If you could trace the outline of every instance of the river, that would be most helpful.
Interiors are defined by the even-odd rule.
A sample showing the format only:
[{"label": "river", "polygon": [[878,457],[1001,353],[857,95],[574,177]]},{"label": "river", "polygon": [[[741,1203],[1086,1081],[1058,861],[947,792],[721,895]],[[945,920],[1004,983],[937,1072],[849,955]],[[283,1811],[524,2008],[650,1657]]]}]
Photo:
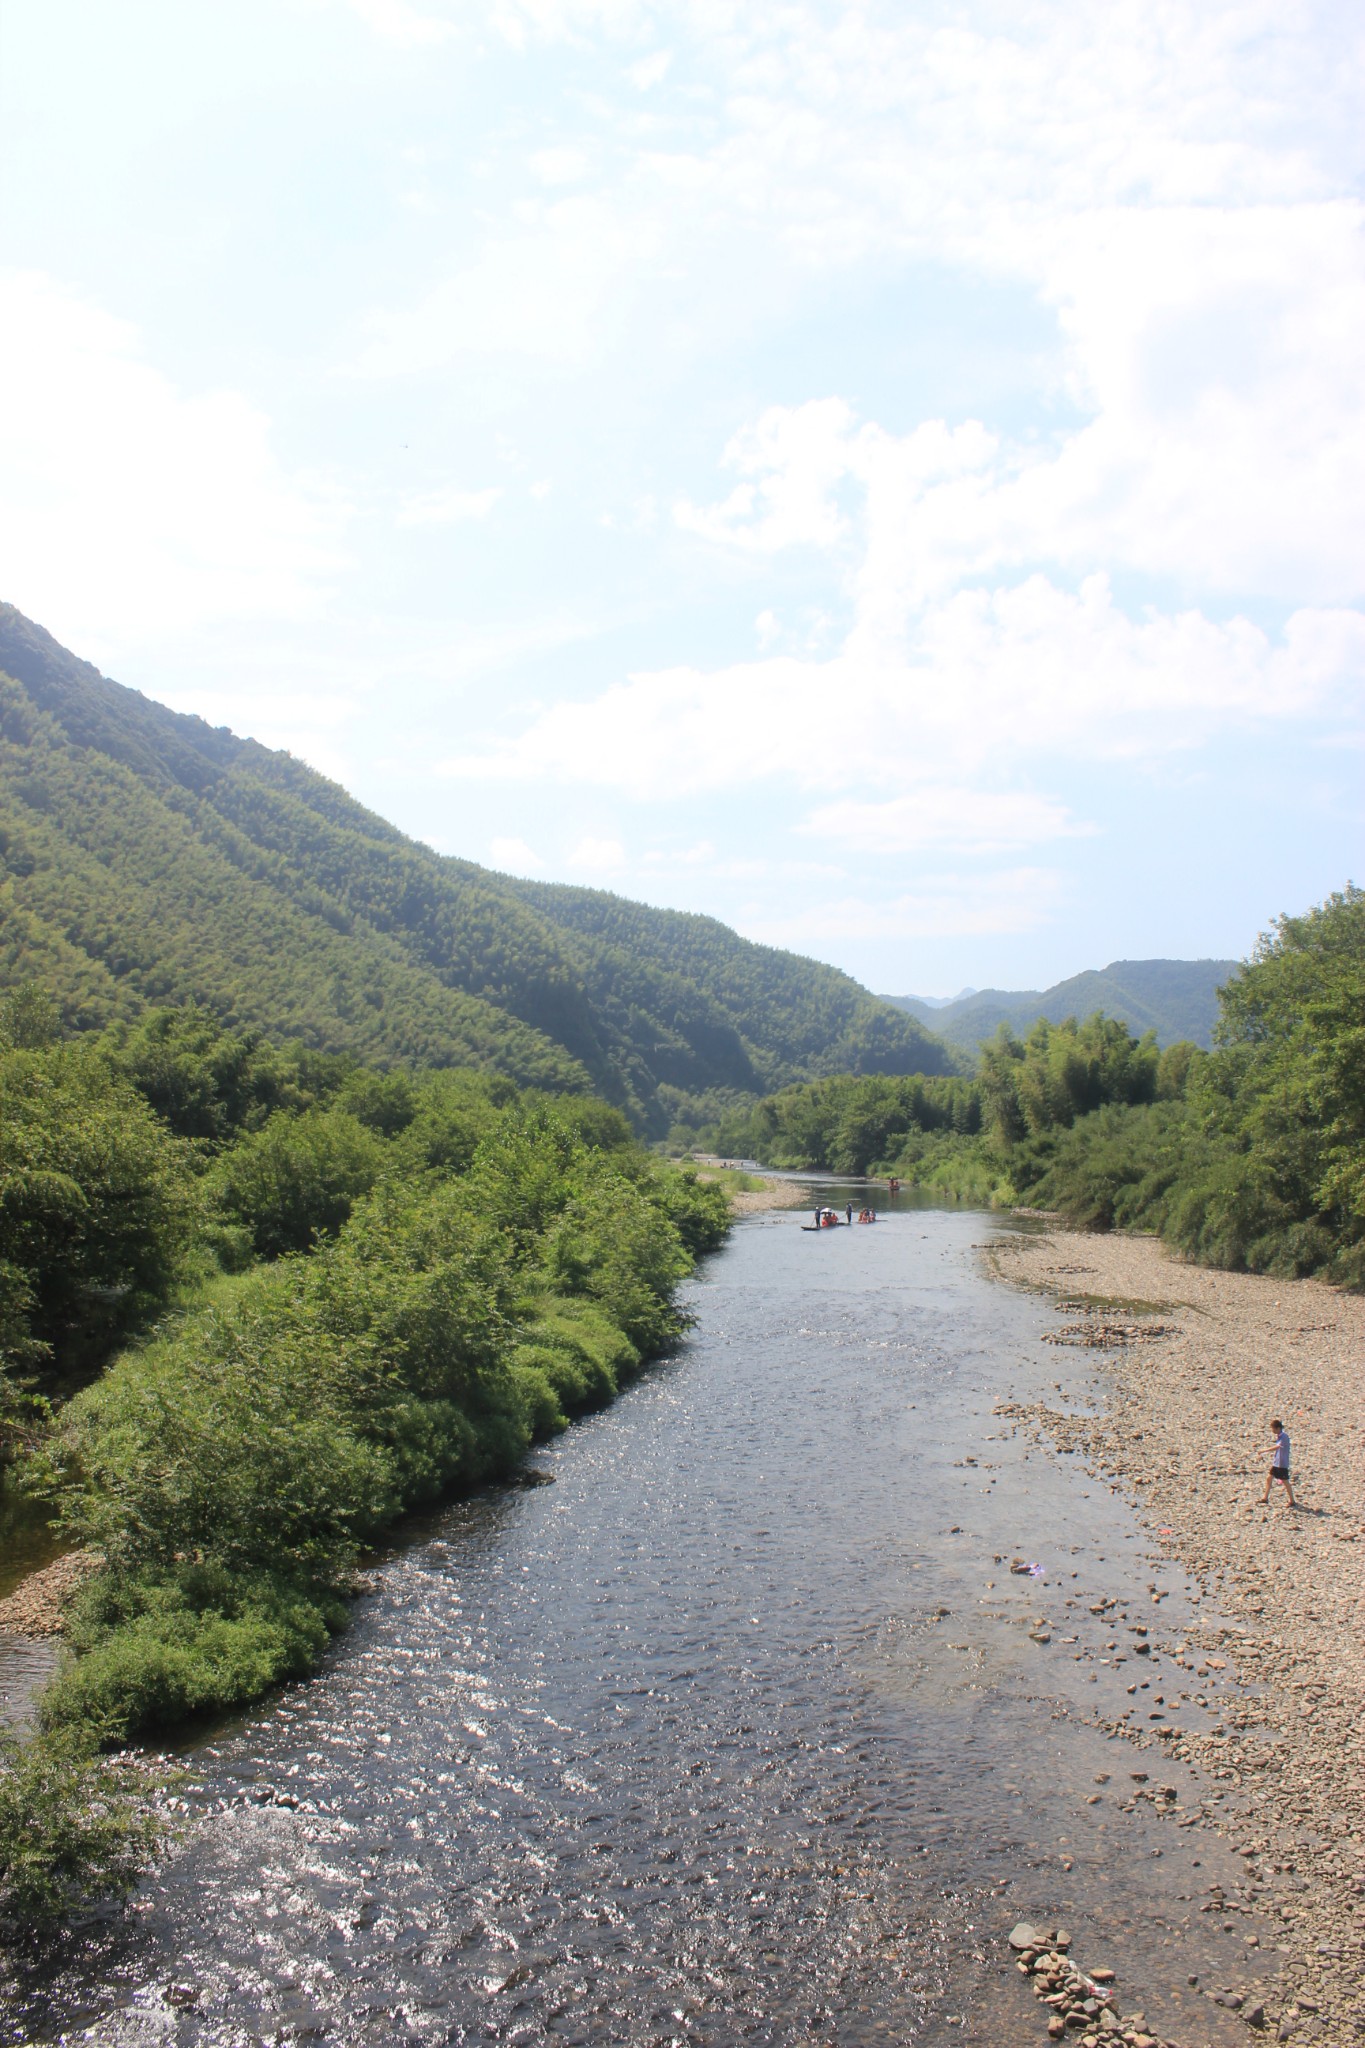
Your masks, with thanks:
[{"label": "river", "polygon": [[1155,1553],[1123,1494],[992,1413],[998,1399],[1093,1398],[1096,1363],[1039,1342],[1057,1320],[1051,1304],[990,1281],[976,1246],[1006,1226],[979,1214],[902,1202],[876,1226],[809,1235],[790,1212],[747,1219],[691,1285],[696,1330],[617,1401],[536,1454],[527,1483],[484,1493],[406,1531],[322,1672],[191,1751],[191,1825],[126,1913],[82,1931],[55,1969],[18,1987],[5,2039],[194,2044],[528,2042],[942,2044],[1046,2039],[1003,1938],[1019,1916],[1069,1924],[1081,1952],[1120,1971],[1119,2006],[1206,2044],[1237,2039],[1237,2023],[1188,1989],[1190,1971],[1244,1973],[1245,1930],[1194,1917],[1210,1882],[1231,1883],[1235,1860],[1212,1831],[1120,1811],[1142,1766],[1186,1790],[1190,1775],[1103,1732],[1139,1680],[1177,1702],[1170,1663],[1123,1661],[1097,1595],[1136,1605],[1163,1591],[1162,1627],[1180,1628],[1192,1592],[1179,1569]]}]

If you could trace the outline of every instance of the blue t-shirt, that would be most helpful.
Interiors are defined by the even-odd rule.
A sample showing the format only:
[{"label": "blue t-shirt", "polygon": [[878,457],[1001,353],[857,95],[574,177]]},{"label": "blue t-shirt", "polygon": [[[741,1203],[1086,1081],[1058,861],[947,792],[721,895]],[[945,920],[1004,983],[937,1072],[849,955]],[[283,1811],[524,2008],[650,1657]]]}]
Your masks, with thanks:
[{"label": "blue t-shirt", "polygon": [[1273,1461],[1275,1468],[1288,1470],[1291,1458],[1290,1438],[1286,1429],[1281,1428],[1276,1441]]}]

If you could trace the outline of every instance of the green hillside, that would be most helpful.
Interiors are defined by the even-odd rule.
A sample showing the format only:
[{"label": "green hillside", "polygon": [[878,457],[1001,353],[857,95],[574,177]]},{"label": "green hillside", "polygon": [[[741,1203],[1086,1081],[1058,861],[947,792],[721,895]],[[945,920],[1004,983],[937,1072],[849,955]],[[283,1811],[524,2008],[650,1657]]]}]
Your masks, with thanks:
[{"label": "green hillside", "polygon": [[661,912],[593,892],[518,883],[415,843],[295,758],[173,712],[104,677],[11,607],[0,607],[0,988],[34,978],[54,991],[69,1027],[89,1030],[153,1004],[196,1000],[233,1027],[250,1027],[376,1063],[497,1069],[525,1087],[595,1090],[625,1107],[645,1130],[662,1131],[685,1094],[754,1093],[840,1069],[901,1074],[951,1071],[954,1057],[929,1033],[834,969],[744,941],[714,921]]},{"label": "green hillside", "polygon": [[911,997],[882,999],[925,1023],[950,1044],[971,1052],[1003,1023],[1023,1036],[1040,1017],[1054,1024],[1103,1012],[1142,1034],[1151,1029],[1162,1047],[1186,1039],[1208,1050],[1218,1013],[1217,991],[1239,967],[1235,960],[1157,960],[1113,962],[1102,970],[1084,971],[1044,991],[983,990],[937,1008]]},{"label": "green hillside", "polygon": [[921,1038],[913,1049],[916,1067],[905,1068],[904,1018],[839,972],[796,955],[747,941],[713,918],[652,908],[603,891],[518,881],[509,884],[519,897],[554,923],[596,1006],[626,1029],[628,1018],[650,1012],[657,1035],[653,1065],[660,1079],[682,1088],[724,1085],[745,1089],[778,1085],[767,1077],[801,1066],[810,1079],[835,1073],[944,1073],[956,1070],[940,1046]]}]

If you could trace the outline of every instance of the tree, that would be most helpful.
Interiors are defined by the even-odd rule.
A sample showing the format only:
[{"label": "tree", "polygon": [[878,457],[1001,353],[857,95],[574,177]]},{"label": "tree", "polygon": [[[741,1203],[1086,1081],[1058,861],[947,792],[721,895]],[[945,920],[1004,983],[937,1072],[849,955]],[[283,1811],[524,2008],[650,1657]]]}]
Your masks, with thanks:
[{"label": "tree", "polygon": [[183,1148],[163,1129],[136,1091],[112,1072],[92,1047],[78,1045],[32,1047],[0,1045],[0,1336],[12,1364],[22,1368],[50,1360],[57,1368],[87,1367],[113,1340],[155,1312],[170,1295],[193,1235],[198,1205]]},{"label": "tree", "polygon": [[221,1209],[228,1218],[250,1230],[256,1251],[267,1259],[290,1251],[306,1251],[318,1236],[336,1234],[349,1215],[354,1201],[376,1184],[385,1163],[385,1141],[344,1109],[312,1109],[297,1116],[278,1111],[260,1131],[247,1136],[221,1159],[211,1182]]}]

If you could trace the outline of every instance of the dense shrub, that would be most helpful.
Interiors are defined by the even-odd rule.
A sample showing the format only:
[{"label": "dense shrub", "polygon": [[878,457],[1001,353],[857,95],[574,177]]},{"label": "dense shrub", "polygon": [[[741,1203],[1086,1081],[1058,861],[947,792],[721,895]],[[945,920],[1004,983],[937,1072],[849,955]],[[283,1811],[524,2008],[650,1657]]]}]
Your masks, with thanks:
[{"label": "dense shrub", "polygon": [[113,1073],[93,1049],[79,1045],[22,1046],[0,1040],[0,1339],[11,1367],[44,1369],[46,1362],[88,1370],[119,1335],[139,1325],[168,1299],[182,1271],[197,1226],[198,1204],[186,1155],[128,1083]]},{"label": "dense shrub", "polygon": [[693,1257],[675,1217],[697,1244],[715,1242],[722,1222],[716,1193],[637,1151],[612,1111],[601,1117],[535,1102],[497,1114],[460,1177],[420,1166],[409,1148],[423,1116],[419,1089],[413,1116],[385,1140],[339,1108],[275,1118],[224,1156],[225,1170],[246,1157],[300,1156],[287,1136],[343,1119],[377,1150],[382,1170],[330,1237],[217,1288],[200,1306],[177,1315],[68,1404],[37,1467],[74,1538],[102,1548],[108,1565],[85,1596],[74,1641],[80,1654],[50,1694],[53,1724],[93,1720],[117,1735],[242,1701],[314,1660],[335,1617],[327,1602],[363,1544],[402,1511],[510,1469],[532,1440],[615,1394],[625,1377],[681,1328],[673,1296]]},{"label": "dense shrub", "polygon": [[[191,1003],[183,1008],[160,1008],[146,1012],[134,1025],[115,1024],[102,1036],[101,1049],[112,1066],[137,1090],[156,1114],[175,1134],[214,1149],[259,1126],[278,1108],[303,1109],[312,1101],[321,1073],[305,1078],[298,1058],[268,1044],[257,1033],[231,1033],[208,1011]],[[334,1061],[337,1078],[345,1066]]]},{"label": "dense shrub", "polygon": [[84,1730],[119,1739],[176,1723],[203,1711],[220,1712],[249,1703],[275,1684],[305,1674],[316,1662],[332,1632],[345,1623],[345,1607],[332,1591],[274,1573],[233,1571],[222,1565],[179,1565],[161,1573],[142,1571],[102,1573],[80,1596],[70,1630],[77,1657],[66,1665],[41,1697],[42,1724],[48,1731]]},{"label": "dense shrub", "polygon": [[32,1943],[75,1910],[129,1892],[164,1831],[148,1804],[150,1774],[98,1758],[95,1735],[82,1728],[57,1729],[26,1739],[0,1725],[0,1925],[8,1921],[11,1938]]},{"label": "dense shrub", "polygon": [[79,1541],[101,1547],[116,1570],[170,1565],[179,1558],[216,1562],[237,1570],[282,1566],[310,1576],[342,1568],[359,1540],[395,1510],[397,1485],[384,1450],[361,1439],[350,1412],[369,1364],[361,1346],[349,1351],[317,1325],[288,1269],[253,1281],[235,1306],[189,1317],[176,1331],[123,1358],[66,1407],[44,1461],[60,1493],[64,1523]]},{"label": "dense shrub", "polygon": [[331,1107],[295,1115],[281,1110],[224,1156],[211,1179],[212,1192],[223,1216],[249,1230],[256,1252],[265,1259],[309,1248],[318,1236],[334,1234],[348,1218],[355,1199],[373,1187],[387,1164],[383,1137],[344,1108]]}]

